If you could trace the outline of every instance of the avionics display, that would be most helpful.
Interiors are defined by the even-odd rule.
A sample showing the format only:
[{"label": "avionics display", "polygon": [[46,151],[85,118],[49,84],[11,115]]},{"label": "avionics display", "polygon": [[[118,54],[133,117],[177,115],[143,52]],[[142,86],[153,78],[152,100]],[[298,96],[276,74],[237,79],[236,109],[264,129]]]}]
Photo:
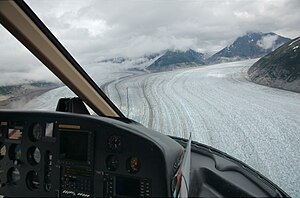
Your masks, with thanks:
[{"label": "avionics display", "polygon": [[140,181],[137,179],[128,178],[124,177],[116,177],[116,179],[115,194],[118,195],[122,196],[139,197],[140,195]]},{"label": "avionics display", "polygon": [[15,128],[11,129],[8,129],[8,138],[11,139],[16,140],[20,140],[22,137],[22,128]]},{"label": "avionics display", "polygon": [[88,160],[88,144],[89,134],[88,132],[78,131],[74,131],[62,130],[64,131],[60,131],[60,153],[59,158],[63,160],[72,160],[76,161],[85,162]]},{"label": "avionics display", "polygon": [[67,167],[65,167],[65,174],[70,175],[85,177],[91,177],[92,175],[92,170],[88,168]]},{"label": "avionics display", "polygon": [[54,123],[46,123],[45,136],[46,137],[53,137],[53,133]]}]

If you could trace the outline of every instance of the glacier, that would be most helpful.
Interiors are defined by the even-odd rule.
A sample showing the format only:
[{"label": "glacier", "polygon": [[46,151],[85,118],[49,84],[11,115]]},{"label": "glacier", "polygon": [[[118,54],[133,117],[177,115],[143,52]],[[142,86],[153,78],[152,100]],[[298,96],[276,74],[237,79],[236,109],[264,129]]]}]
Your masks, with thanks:
[{"label": "glacier", "polygon": [[[293,197],[300,196],[300,94],[259,85],[249,81],[247,77],[247,70],[257,59],[250,60],[189,68],[172,71],[155,73],[136,72],[123,70],[115,70],[112,74],[107,70],[101,72],[99,68],[95,67],[90,72],[94,73],[93,78],[121,111],[128,117],[150,128],[168,135],[177,136],[188,138],[191,132],[192,139],[201,143],[217,148],[242,161],[260,172]],[[34,99],[24,106],[24,108],[33,109],[54,110],[59,97],[73,96],[75,95],[64,86],[50,91]]]}]

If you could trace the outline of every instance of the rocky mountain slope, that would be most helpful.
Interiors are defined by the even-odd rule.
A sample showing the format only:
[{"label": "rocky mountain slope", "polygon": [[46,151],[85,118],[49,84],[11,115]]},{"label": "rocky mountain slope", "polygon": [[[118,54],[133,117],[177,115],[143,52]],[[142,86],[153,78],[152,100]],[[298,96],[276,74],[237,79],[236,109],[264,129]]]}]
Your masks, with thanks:
[{"label": "rocky mountain slope", "polygon": [[273,51],[291,39],[286,38],[271,32],[269,33],[256,32],[252,32],[240,37],[239,37],[230,45],[224,48],[218,52],[214,54],[209,56],[190,49],[186,51],[174,50],[167,50],[163,52],[159,52],[138,57],[118,57],[100,60],[99,59],[98,63],[114,65],[123,65],[125,68],[126,64],[130,69],[147,70],[151,72],[155,72],[172,70],[180,68],[210,64],[214,64],[224,62],[228,62],[261,57]]},{"label": "rocky mountain slope", "polygon": [[0,109],[7,109],[14,108],[18,107],[14,104],[18,104],[18,106],[23,105],[35,97],[40,95],[52,89],[62,86],[61,84],[48,82],[38,81],[36,82],[27,83],[16,85],[0,86]]},{"label": "rocky mountain slope", "polygon": [[167,51],[153,63],[147,67],[147,70],[154,72],[159,71],[163,71],[172,70],[177,68],[181,68],[194,66],[199,65],[205,65],[204,54],[195,51],[191,49],[190,49],[186,51],[178,51],[180,50],[173,51],[169,50]]},{"label": "rocky mountain slope", "polygon": [[253,32],[237,38],[232,44],[224,48],[212,56],[208,59],[208,63],[212,64],[216,63],[233,61],[260,57],[269,53],[273,51],[280,46],[290,40],[289,38],[286,38],[271,32],[269,33],[260,33],[262,32],[254,33]]},{"label": "rocky mountain slope", "polygon": [[274,51],[262,58],[250,67],[248,74],[251,80],[256,83],[273,87],[278,88],[284,89],[297,92],[300,92],[300,37],[298,37],[280,47]]}]

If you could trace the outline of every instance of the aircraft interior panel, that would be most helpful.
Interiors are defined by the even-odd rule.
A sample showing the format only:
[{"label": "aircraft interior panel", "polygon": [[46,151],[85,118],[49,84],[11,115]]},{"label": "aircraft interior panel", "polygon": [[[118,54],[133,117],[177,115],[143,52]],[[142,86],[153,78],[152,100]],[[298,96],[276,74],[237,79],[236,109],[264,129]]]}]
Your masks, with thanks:
[{"label": "aircraft interior panel", "polygon": [[75,116],[69,115],[45,113],[6,113],[0,114],[0,139],[1,152],[0,165],[1,194],[9,196],[71,196],[84,197],[99,196],[104,197],[121,196],[137,196],[146,197],[155,195],[167,196],[167,176],[165,159],[162,150],[154,143],[146,138],[131,131],[120,128],[110,123],[106,123],[97,119],[85,118],[79,119]]}]

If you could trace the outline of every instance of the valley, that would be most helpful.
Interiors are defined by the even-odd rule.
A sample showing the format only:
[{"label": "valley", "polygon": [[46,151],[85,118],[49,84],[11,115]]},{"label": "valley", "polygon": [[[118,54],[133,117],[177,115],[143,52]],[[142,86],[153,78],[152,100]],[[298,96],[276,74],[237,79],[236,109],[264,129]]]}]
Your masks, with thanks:
[{"label": "valley", "polygon": [[[108,96],[122,112],[126,116],[148,127],[168,135],[188,138],[191,132],[192,139],[201,143],[212,146],[229,154],[246,163],[260,172],[292,196],[299,195],[300,159],[299,138],[300,114],[300,94],[293,92],[272,88],[256,84],[247,79],[247,70],[257,59],[243,61],[181,69],[166,72],[148,73],[138,71],[121,71],[112,73],[100,72],[94,78]],[[22,108],[26,109],[55,110],[56,104],[59,98],[76,96],[66,87],[60,87],[45,93],[26,104]]]},{"label": "valley", "polygon": [[192,139],[219,149],[245,162],[269,178],[288,192],[291,196],[300,194],[299,185],[300,154],[299,145],[300,139],[299,135],[300,117],[300,94],[259,85],[249,81],[247,77],[247,70],[256,60],[226,63],[189,69],[184,69],[173,71],[126,77],[111,82],[105,86],[105,91],[126,116],[164,134],[188,138],[191,132]]}]

